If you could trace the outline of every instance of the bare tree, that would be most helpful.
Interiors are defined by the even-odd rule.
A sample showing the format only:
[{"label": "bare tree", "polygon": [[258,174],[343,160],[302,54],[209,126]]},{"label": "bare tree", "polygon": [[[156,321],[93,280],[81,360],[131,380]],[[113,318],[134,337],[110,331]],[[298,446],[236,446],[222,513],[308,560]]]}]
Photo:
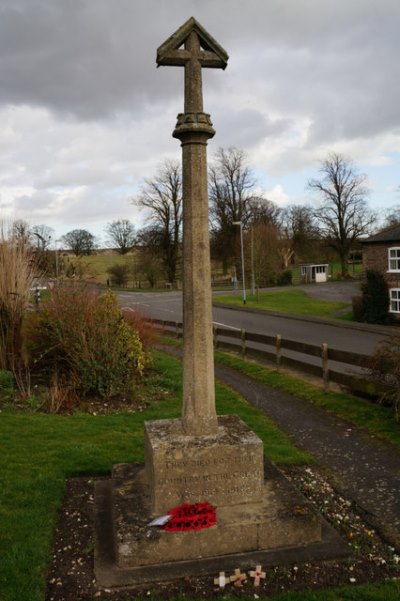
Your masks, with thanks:
[{"label": "bare tree", "polygon": [[222,260],[225,273],[227,271],[228,263],[237,253],[239,237],[239,229],[232,224],[239,221],[245,226],[250,217],[252,212],[251,202],[257,199],[255,192],[255,180],[250,169],[246,164],[246,157],[244,151],[231,147],[226,150],[222,148],[219,149],[209,170],[209,197],[213,255]]},{"label": "bare tree", "polygon": [[51,244],[51,240],[54,235],[54,229],[44,224],[39,224],[41,225],[36,225],[31,228],[30,231],[32,242],[36,249],[43,252],[47,250]]},{"label": "bare tree", "polygon": [[14,239],[17,244],[22,244],[29,247],[31,240],[31,235],[29,223],[25,220],[21,219],[17,219],[12,224],[12,235]]},{"label": "bare tree", "polygon": [[305,205],[290,205],[281,211],[281,225],[282,235],[288,240],[294,253],[304,261],[313,260],[321,260],[316,256],[320,254],[320,237],[313,212],[312,207]]},{"label": "bare tree", "polygon": [[175,161],[166,160],[159,168],[154,178],[145,180],[140,195],[132,202],[138,206],[148,210],[147,231],[152,233],[152,242],[157,244],[161,254],[168,281],[175,282],[180,252],[180,242],[182,219],[182,181],[180,164]]},{"label": "bare tree", "polygon": [[249,207],[250,211],[249,218],[252,224],[260,223],[271,224],[278,228],[280,227],[282,211],[273,201],[262,197],[253,197],[249,203]]},{"label": "bare tree", "polygon": [[56,271],[56,260],[55,253],[50,250],[51,241],[54,236],[54,229],[43,224],[32,226],[30,233],[30,237],[32,245],[34,248],[34,259],[40,273],[48,275],[53,275]]},{"label": "bare tree", "polygon": [[133,247],[135,243],[135,228],[132,222],[127,219],[122,219],[120,220],[116,220],[108,223],[105,229],[108,236],[107,243],[111,245],[119,254],[124,255],[128,253]]},{"label": "bare tree", "polygon": [[375,220],[375,215],[369,210],[366,200],[367,193],[366,182],[366,176],[358,173],[350,160],[337,153],[332,153],[320,164],[321,179],[313,179],[308,182],[308,189],[318,193],[322,204],[315,214],[320,232],[330,246],[335,249],[339,256],[343,276],[348,275],[348,256],[353,243],[363,234],[368,233]]},{"label": "bare tree", "polygon": [[400,206],[399,204],[394,206],[390,209],[386,211],[384,226],[386,228],[390,228],[395,227],[400,225]]},{"label": "bare tree", "polygon": [[91,255],[94,251],[96,247],[96,243],[95,236],[88,231],[83,229],[76,229],[69,232],[62,237],[62,241],[66,248],[70,249],[76,256]]},{"label": "bare tree", "polygon": [[272,222],[256,221],[249,226],[245,237],[247,264],[247,277],[249,282],[250,270],[251,267],[251,276],[254,277],[254,284],[257,289],[274,283],[277,275],[280,271],[282,262],[280,242],[280,233],[278,227]]}]

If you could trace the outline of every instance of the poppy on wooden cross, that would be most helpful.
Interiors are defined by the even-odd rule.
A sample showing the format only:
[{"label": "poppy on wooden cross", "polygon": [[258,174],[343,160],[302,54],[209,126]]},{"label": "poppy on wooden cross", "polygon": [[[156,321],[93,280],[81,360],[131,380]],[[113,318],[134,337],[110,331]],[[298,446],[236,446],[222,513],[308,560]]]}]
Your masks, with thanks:
[{"label": "poppy on wooden cross", "polygon": [[255,570],[249,572],[250,577],[254,578],[254,586],[257,587],[261,584],[260,583],[261,579],[265,579],[266,577],[266,573],[262,571],[262,567],[261,565],[257,565],[255,569]]},{"label": "poppy on wooden cross", "polygon": [[244,582],[248,579],[245,573],[240,573],[240,568],[236,568],[233,575],[230,576],[230,582],[233,582],[235,587],[242,587]]}]

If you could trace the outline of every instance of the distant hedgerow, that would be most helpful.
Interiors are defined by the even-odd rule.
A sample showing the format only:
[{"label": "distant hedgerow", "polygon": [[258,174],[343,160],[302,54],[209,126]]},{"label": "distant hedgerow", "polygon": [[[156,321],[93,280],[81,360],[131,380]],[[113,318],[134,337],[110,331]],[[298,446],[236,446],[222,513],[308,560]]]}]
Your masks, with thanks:
[{"label": "distant hedgerow", "polygon": [[114,264],[107,268],[107,272],[110,277],[112,285],[126,287],[128,283],[129,279],[130,271],[129,266],[125,264]]}]

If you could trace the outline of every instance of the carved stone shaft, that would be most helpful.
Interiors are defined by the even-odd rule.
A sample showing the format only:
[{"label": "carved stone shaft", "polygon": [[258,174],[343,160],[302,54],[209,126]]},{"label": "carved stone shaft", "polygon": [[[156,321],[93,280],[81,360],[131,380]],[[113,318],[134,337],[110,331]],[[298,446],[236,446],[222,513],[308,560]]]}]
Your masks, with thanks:
[{"label": "carved stone shaft", "polygon": [[183,428],[186,434],[199,435],[215,434],[219,429],[215,407],[212,323],[212,300],[210,287],[211,277],[208,222],[207,157],[206,153],[207,141],[214,133],[209,116],[202,113],[178,115],[178,125],[172,134],[182,142],[183,190],[183,320],[184,324],[183,383]]}]

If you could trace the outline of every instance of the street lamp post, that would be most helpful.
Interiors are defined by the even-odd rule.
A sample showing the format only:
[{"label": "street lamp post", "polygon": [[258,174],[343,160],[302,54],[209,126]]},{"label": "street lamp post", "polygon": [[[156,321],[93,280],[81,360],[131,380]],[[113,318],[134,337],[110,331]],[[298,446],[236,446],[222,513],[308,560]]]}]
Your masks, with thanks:
[{"label": "street lamp post", "polygon": [[251,292],[254,299],[255,293],[255,278],[254,257],[254,227],[252,223],[250,231],[251,231]]},{"label": "street lamp post", "polygon": [[243,304],[246,304],[246,296],[245,275],[244,256],[243,235],[243,226],[241,221],[236,221],[232,224],[240,227],[240,231],[241,253],[242,272],[243,292]]},{"label": "street lamp post", "polygon": [[59,266],[58,247],[58,242],[62,241],[60,240],[62,239],[56,239],[54,240],[55,252],[55,258],[56,276],[56,280],[58,283],[59,275]]}]

